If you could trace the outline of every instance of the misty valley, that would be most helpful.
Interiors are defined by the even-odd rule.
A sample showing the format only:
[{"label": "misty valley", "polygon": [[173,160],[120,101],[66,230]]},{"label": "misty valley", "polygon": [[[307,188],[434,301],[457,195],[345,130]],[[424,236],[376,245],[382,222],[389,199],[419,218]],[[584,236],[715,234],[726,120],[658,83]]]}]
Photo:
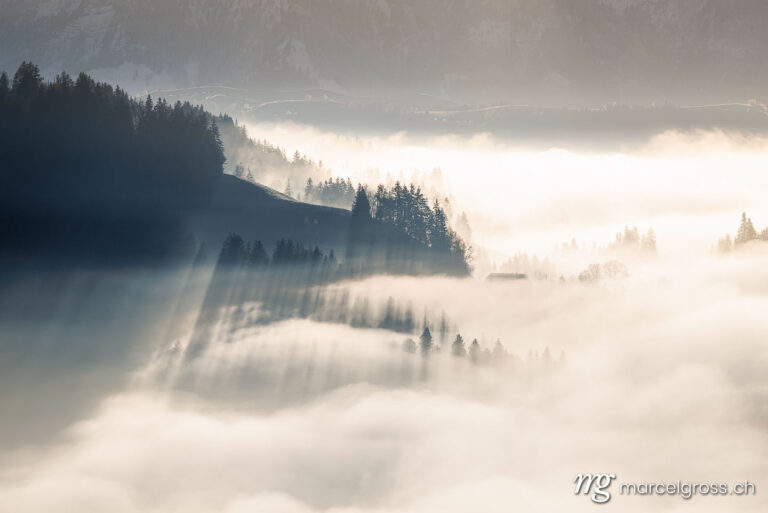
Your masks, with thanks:
[{"label": "misty valley", "polygon": [[[592,1],[577,5],[559,0],[463,3],[359,2],[148,2],[0,0],[0,103],[0,512],[426,513],[590,511],[597,507],[626,512],[765,512],[768,475],[768,119],[760,61],[734,85],[727,77],[761,56],[763,4],[744,0],[727,9],[715,2]],[[686,498],[650,484],[706,483]],[[738,494],[731,485],[747,481],[758,492]]]}]

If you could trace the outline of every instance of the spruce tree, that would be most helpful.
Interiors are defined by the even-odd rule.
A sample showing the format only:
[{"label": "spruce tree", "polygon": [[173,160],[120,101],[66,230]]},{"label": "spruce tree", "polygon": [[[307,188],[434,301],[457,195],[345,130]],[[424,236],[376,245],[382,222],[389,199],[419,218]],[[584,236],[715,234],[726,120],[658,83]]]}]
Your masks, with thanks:
[{"label": "spruce tree", "polygon": [[367,192],[361,184],[358,188],[352,208],[352,218],[358,220],[366,220],[371,219],[371,207]]},{"label": "spruce tree", "polygon": [[474,339],[470,346],[469,350],[469,354],[470,358],[473,363],[478,363],[481,354],[481,350],[478,339]]},{"label": "spruce tree", "polygon": [[508,354],[506,350],[502,344],[500,340],[497,340],[494,347],[493,352],[493,356],[495,361],[501,363],[507,358]]},{"label": "spruce tree", "polygon": [[246,247],[243,238],[235,233],[231,233],[224,241],[219,257],[219,265],[235,266],[243,263],[246,255]]},{"label": "spruce tree", "polygon": [[466,351],[463,338],[460,334],[457,334],[456,338],[452,344],[451,350],[453,355],[458,357],[462,357],[466,356]]},{"label": "spruce tree", "polygon": [[424,356],[428,355],[432,348],[433,342],[432,336],[428,326],[425,325],[422,333],[420,337],[420,347],[421,351]]},{"label": "spruce tree", "polygon": [[250,247],[246,258],[246,262],[248,266],[253,267],[257,267],[265,265],[269,262],[269,257],[265,248],[261,241],[257,240]]},{"label": "spruce tree", "polygon": [[14,76],[12,89],[12,93],[19,98],[28,98],[39,92],[42,87],[42,79],[39,68],[30,62],[25,61],[20,66]]},{"label": "spruce tree", "polygon": [[733,249],[733,245],[730,234],[726,234],[723,238],[719,239],[717,248],[719,252],[723,253],[727,253]]},{"label": "spruce tree", "polygon": [[747,217],[745,211],[742,215],[741,221],[735,240],[735,244],[743,244],[747,242],[751,241],[757,238],[757,234],[755,229],[750,218]]},{"label": "spruce tree", "polygon": [[646,235],[642,239],[642,249],[650,253],[656,253],[657,249],[656,244],[656,237],[655,232],[651,226],[648,231]]}]

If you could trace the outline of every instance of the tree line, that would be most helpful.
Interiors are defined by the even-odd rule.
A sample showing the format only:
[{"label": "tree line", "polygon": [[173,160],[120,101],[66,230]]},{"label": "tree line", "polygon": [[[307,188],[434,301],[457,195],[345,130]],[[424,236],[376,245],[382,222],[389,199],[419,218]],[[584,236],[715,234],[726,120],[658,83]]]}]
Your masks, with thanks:
[{"label": "tree line", "polygon": [[333,250],[326,254],[317,246],[309,248],[298,242],[282,239],[276,243],[275,247],[269,253],[261,241],[247,242],[239,235],[233,232],[225,239],[218,257],[217,265],[227,267],[238,266],[255,269],[271,265],[284,265],[337,266],[338,262]]},{"label": "tree line", "polygon": [[648,229],[647,233],[641,236],[637,226],[633,227],[625,226],[623,234],[620,232],[616,234],[615,241],[610,245],[610,249],[619,250],[636,251],[640,251],[655,255],[657,251],[657,244],[655,231],[652,227]]},{"label": "tree line", "polygon": [[356,190],[350,178],[344,179],[338,177],[335,179],[328,179],[324,181],[313,182],[312,178],[308,178],[304,187],[303,196],[299,197],[302,201],[329,206],[348,209],[352,206],[355,198]]},{"label": "tree line", "polygon": [[[227,172],[247,181],[263,184],[276,189],[287,191],[288,195],[300,199],[297,194],[302,191],[294,191],[294,183],[299,185],[306,181],[308,177],[316,178],[329,174],[321,162],[316,162],[297,151],[290,157],[283,148],[262,139],[250,139],[245,127],[225,113],[215,118],[220,130],[227,160]],[[349,208],[350,203],[343,208]]]},{"label": "tree line", "polygon": [[750,217],[747,216],[746,212],[743,212],[740,223],[735,236],[731,238],[730,234],[726,234],[723,238],[719,239],[717,247],[718,251],[723,252],[728,252],[738,247],[753,241],[768,241],[768,226],[758,233]]},{"label": "tree line", "polygon": [[44,255],[48,259],[63,258],[135,262],[145,258],[153,260],[193,248],[182,227],[179,211],[204,201],[212,183],[223,171],[224,156],[218,129],[212,117],[201,108],[185,103],[167,104],[164,100],[139,102],[132,99],[120,88],[97,82],[83,72],[75,78],[64,72],[51,81],[44,81],[37,66],[24,61],[11,79],[4,72],[0,77],[0,214],[15,223],[2,223],[0,237],[4,242],[3,256],[25,259],[31,255]]},{"label": "tree line", "polygon": [[469,249],[461,238],[448,224],[448,217],[445,210],[436,199],[430,207],[428,198],[424,195],[420,187],[412,183],[407,185],[398,182],[388,188],[383,185],[377,187],[372,195],[367,186],[359,185],[356,189],[350,178],[329,179],[316,183],[309,177],[305,185],[303,197],[298,195],[303,201],[344,208],[351,208],[354,215],[358,220],[370,218],[395,227],[410,238],[436,251],[453,256],[469,265],[470,253]]},{"label": "tree line", "polygon": [[431,207],[421,189],[413,184],[406,186],[397,182],[390,189],[380,184],[372,195],[365,186],[358,186],[352,208],[352,234],[364,234],[372,219],[394,227],[408,238],[430,249],[433,254],[444,260],[447,266],[465,273],[470,270],[471,250],[456,232],[448,226],[446,211],[441,206],[439,200],[435,200]]},{"label": "tree line", "polygon": [[491,364],[500,365],[525,361],[529,365],[546,370],[557,365],[562,365],[565,361],[565,353],[561,352],[559,358],[554,358],[547,346],[540,354],[537,350],[529,349],[524,361],[521,357],[508,351],[498,338],[492,348],[483,347],[476,337],[468,345],[463,337],[459,332],[449,344],[440,344],[434,338],[429,327],[426,322],[418,339],[419,340],[407,339],[402,344],[403,351],[412,354],[419,354],[424,358],[445,352],[458,359],[465,359],[476,365],[484,365]]}]

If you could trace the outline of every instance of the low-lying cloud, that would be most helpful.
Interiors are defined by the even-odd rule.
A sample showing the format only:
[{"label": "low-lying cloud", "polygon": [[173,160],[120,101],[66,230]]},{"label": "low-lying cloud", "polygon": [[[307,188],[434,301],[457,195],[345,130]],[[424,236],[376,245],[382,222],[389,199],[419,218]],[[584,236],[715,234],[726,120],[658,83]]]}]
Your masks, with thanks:
[{"label": "low-lying cloud", "polygon": [[[579,472],[615,472],[623,481],[756,482],[758,494],[750,497],[624,497],[616,489],[608,508],[618,511],[763,511],[767,503],[760,491],[768,476],[765,429],[768,352],[765,348],[768,281],[763,252],[746,250],[724,258],[704,257],[684,272],[675,262],[654,261],[655,275],[602,284],[535,282],[495,283],[470,279],[377,278],[339,285],[376,303],[392,295],[433,319],[444,312],[468,341],[477,336],[487,346],[498,338],[518,358],[516,366],[475,365],[444,350],[428,359],[401,351],[400,343],[410,335],[303,320],[240,328],[224,335],[194,361],[183,363],[178,345],[161,348],[126,390],[109,395],[94,414],[70,427],[65,437],[46,448],[29,447],[9,455],[0,466],[0,511],[226,512],[261,511],[292,513],[444,513],[474,511],[587,511],[596,506],[583,496],[573,496],[573,479]],[[529,348],[541,353],[546,346],[566,360],[545,370],[527,365]]]},{"label": "low-lying cloud", "polygon": [[450,196],[455,213],[468,212],[476,245],[509,255],[521,251],[548,252],[554,244],[575,238],[583,244],[607,244],[624,225],[654,226],[664,251],[679,254],[699,253],[714,244],[713,233],[733,232],[742,210],[750,212],[754,219],[768,219],[768,210],[761,194],[765,187],[764,171],[768,165],[768,139],[721,131],[671,132],[660,133],[643,146],[627,148],[618,147],[612,152],[598,152],[577,147],[564,148],[524,145],[487,135],[427,137],[402,133],[389,136],[349,136],[300,125],[287,123],[249,125],[249,133],[320,161],[336,175],[370,183],[399,180],[423,183],[431,196]]}]

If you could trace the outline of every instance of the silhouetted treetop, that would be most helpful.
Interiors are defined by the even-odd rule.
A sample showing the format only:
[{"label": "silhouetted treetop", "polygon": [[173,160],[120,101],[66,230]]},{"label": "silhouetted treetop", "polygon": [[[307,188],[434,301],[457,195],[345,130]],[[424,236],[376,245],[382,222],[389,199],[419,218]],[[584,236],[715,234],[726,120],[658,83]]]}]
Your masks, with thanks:
[{"label": "silhouetted treetop", "polygon": [[361,184],[357,190],[352,209],[352,215],[353,219],[360,219],[362,220],[371,219],[371,205],[366,190]]},{"label": "silhouetted treetop", "polygon": [[750,241],[758,238],[756,229],[755,229],[751,219],[747,217],[746,213],[742,213],[741,223],[738,229],[737,234],[735,238],[735,244],[743,244]]},{"label": "silhouetted treetop", "polygon": [[213,183],[222,173],[224,155],[217,128],[212,117],[201,108],[185,103],[167,104],[164,100],[137,102],[120,89],[94,80],[84,73],[74,79],[66,73],[58,74],[53,81],[44,82],[36,65],[24,61],[17,70],[10,85],[7,74],[0,75],[0,214],[18,220],[13,224],[0,227],[6,248],[16,252],[40,252],[43,247],[56,248],[57,255],[71,251],[101,259],[133,259],[136,253],[162,254],[179,245],[182,235],[178,213],[180,209],[201,204],[207,197]]},{"label": "silhouetted treetop", "polygon": [[330,179],[316,183],[310,178],[308,178],[304,188],[304,193],[301,199],[306,202],[348,209],[351,209],[354,203],[356,195],[356,190],[350,178],[344,179],[340,178]]},{"label": "silhouetted treetop", "polygon": [[755,228],[751,218],[747,216],[746,212],[743,212],[739,226],[736,234],[733,238],[728,234],[719,240],[716,248],[720,252],[724,253],[743,245],[753,241],[768,241],[768,226],[759,232]]},{"label": "silhouetted treetop", "polygon": [[24,195],[55,187],[57,198],[66,201],[66,194],[85,192],[86,197],[115,199],[116,194],[127,196],[140,191],[148,196],[164,196],[162,201],[195,200],[221,172],[224,160],[220,138],[213,118],[199,107],[180,103],[170,106],[164,100],[136,102],[119,88],[96,82],[86,74],[80,74],[74,82],[67,73],[61,73],[51,82],[44,82],[37,67],[30,63],[23,63],[16,72],[9,93],[3,93],[4,86],[0,83],[0,156],[6,191]]}]

